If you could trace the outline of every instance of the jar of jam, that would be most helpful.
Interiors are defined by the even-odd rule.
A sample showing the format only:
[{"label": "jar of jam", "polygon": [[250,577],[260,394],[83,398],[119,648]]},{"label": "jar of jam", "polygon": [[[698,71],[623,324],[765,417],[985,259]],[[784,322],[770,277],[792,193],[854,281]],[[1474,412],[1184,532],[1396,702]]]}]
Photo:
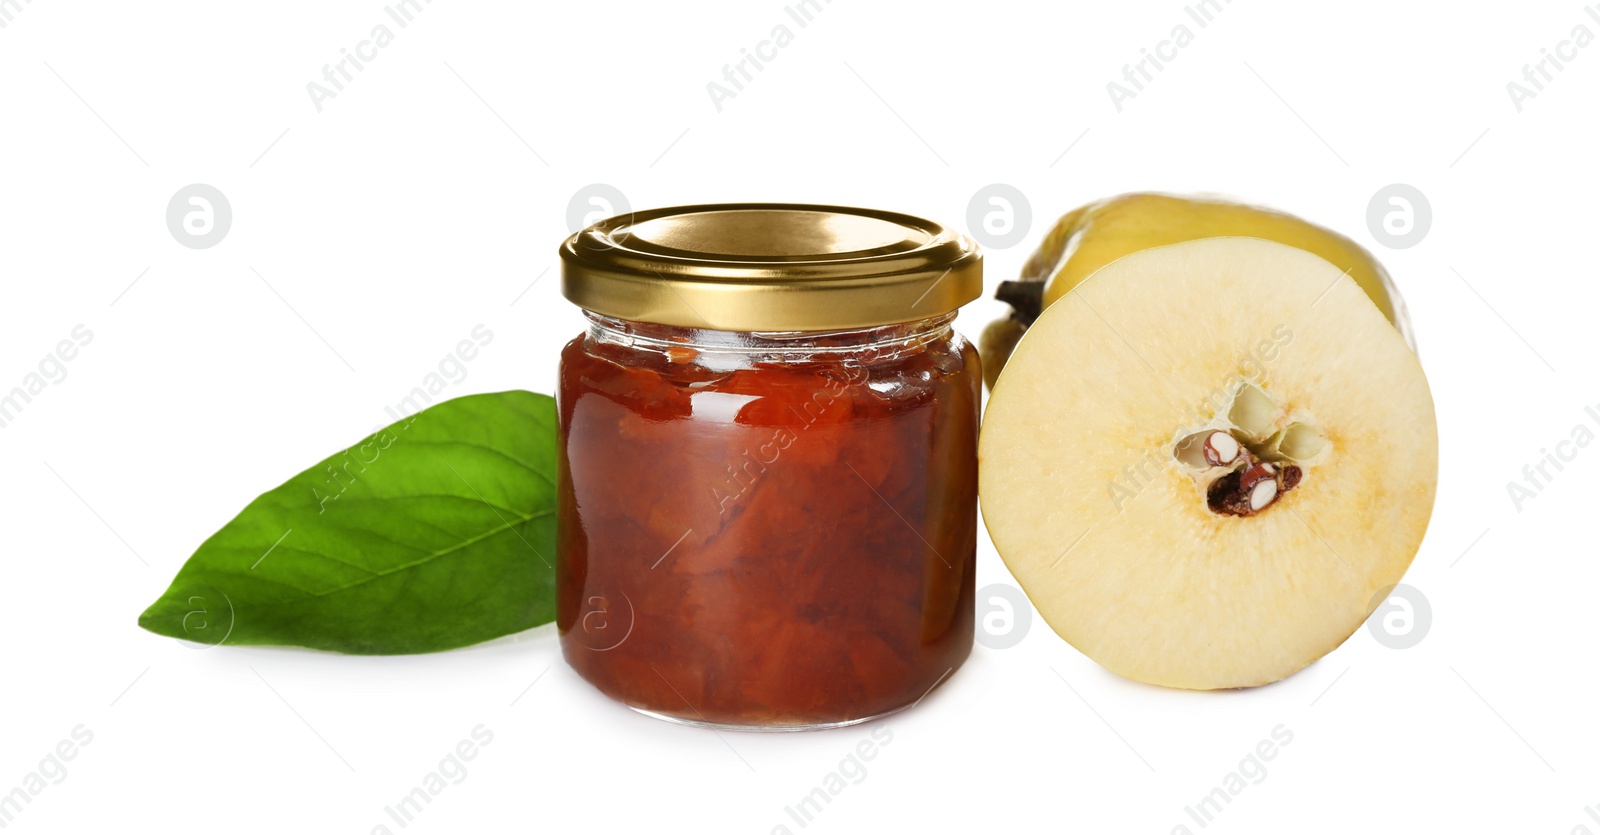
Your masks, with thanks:
[{"label": "jar of jam", "polygon": [[887,212],[811,205],[729,204],[664,209],[607,219],[572,236],[561,246],[563,294],[585,311],[589,327],[563,349],[559,383],[558,626],[567,663],[602,692],[641,712],[684,723],[729,728],[786,730],[831,727],[869,720],[914,704],[955,671],[972,646],[980,369],[975,349],[950,327],[957,308],[981,294],[981,255],[970,240],[929,221]]}]

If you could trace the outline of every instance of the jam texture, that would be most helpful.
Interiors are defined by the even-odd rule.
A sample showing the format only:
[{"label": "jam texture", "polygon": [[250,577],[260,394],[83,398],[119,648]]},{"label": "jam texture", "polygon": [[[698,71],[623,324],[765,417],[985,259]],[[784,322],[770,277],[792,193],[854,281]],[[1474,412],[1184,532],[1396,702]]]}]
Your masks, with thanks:
[{"label": "jam texture", "polygon": [[558,624],[565,658],[588,682],[630,706],[689,722],[764,727],[824,725],[873,717],[914,703],[962,664],[972,645],[980,368],[974,350],[944,319],[802,340],[756,339],[743,345],[705,344],[706,332],[608,320],[569,343],[562,353],[559,400],[561,445],[558,520]]}]

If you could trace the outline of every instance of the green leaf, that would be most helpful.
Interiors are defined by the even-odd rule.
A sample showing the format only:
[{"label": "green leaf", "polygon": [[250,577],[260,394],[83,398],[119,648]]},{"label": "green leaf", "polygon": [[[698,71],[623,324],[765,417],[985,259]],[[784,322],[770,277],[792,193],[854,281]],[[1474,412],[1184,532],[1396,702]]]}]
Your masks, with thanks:
[{"label": "green leaf", "polygon": [[443,402],[389,426],[258,497],[199,548],[178,573],[168,591],[140,616],[139,626],[158,634],[211,645],[294,645],[349,653],[384,654],[428,652],[460,647],[547,623],[554,618],[556,430],[553,399],[523,390],[467,396]]}]

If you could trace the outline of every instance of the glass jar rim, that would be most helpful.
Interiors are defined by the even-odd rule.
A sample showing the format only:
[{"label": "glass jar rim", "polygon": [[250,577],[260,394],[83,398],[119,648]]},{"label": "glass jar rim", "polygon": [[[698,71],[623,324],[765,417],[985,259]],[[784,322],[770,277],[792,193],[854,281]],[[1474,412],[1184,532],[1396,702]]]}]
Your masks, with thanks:
[{"label": "glass jar rim", "polygon": [[957,314],[952,312],[907,322],[817,331],[732,331],[671,325],[618,318],[583,310],[592,330],[634,346],[663,351],[691,349],[699,353],[756,353],[779,356],[791,354],[797,356],[836,353],[853,353],[868,349],[882,351],[924,344],[945,337],[953,331],[952,324]]}]

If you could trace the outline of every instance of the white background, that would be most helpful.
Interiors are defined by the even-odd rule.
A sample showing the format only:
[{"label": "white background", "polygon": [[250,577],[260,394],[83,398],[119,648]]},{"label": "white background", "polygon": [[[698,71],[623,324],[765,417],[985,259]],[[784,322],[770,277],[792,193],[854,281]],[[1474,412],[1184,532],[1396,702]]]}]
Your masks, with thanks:
[{"label": "white background", "polygon": [[[0,431],[0,500],[6,546],[0,576],[0,792],[8,791],[80,723],[95,736],[6,831],[369,832],[453,747],[481,722],[494,740],[408,829],[415,832],[585,831],[800,832],[786,812],[878,726],[894,739],[805,831],[1170,832],[1252,749],[1282,723],[1294,740],[1206,829],[1213,832],[1600,831],[1584,807],[1600,801],[1595,710],[1595,504],[1600,450],[1585,450],[1519,511],[1505,486],[1572,432],[1600,397],[1596,367],[1595,138],[1600,46],[1588,46],[1518,112],[1505,86],[1582,24],[1600,33],[1578,0],[1521,5],[1231,2],[1202,29],[1176,3],[830,3],[803,29],[777,3],[432,3],[400,30],[377,3],[16,3],[0,37],[0,390],[16,385],[79,323],[95,334],[67,371]],[[1199,694],[1141,686],[1106,673],[1038,622],[1015,649],[984,649],[918,708],[874,726],[803,735],[714,734],[639,717],[600,696],[562,664],[552,628],[436,656],[364,658],[290,650],[187,647],[134,625],[195,547],[259,492],[366,433],[480,322],[495,335],[450,394],[554,387],[556,352],[581,321],[559,295],[555,255],[572,195],[595,181],[619,187],[634,208],[731,199],[828,202],[896,209],[967,228],[967,203],[982,185],[1006,182],[1025,193],[1034,218],[1022,245],[987,251],[987,284],[1013,276],[1052,220],[1082,202],[1133,189],[1222,192],[1294,212],[1353,236],[1383,257],[1408,300],[1438,409],[1442,457],[1437,510],[1407,580],[1432,602],[1432,627],[1415,649],[1387,649],[1365,630],[1289,681],[1252,691]],[[232,230],[209,250],[179,247],[164,223],[168,198],[190,182],[217,186],[233,206]],[[1423,191],[1433,226],[1418,246],[1391,251],[1367,229],[1367,202],[1396,181]],[[719,113],[705,86],[782,23],[795,40]],[[384,22],[395,41],[318,112],[305,85]],[[1195,39],[1119,113],[1105,86],[1182,23]],[[985,539],[978,560],[978,586],[1013,582]],[[965,308],[958,325],[973,338],[1001,306],[987,299]]]}]

